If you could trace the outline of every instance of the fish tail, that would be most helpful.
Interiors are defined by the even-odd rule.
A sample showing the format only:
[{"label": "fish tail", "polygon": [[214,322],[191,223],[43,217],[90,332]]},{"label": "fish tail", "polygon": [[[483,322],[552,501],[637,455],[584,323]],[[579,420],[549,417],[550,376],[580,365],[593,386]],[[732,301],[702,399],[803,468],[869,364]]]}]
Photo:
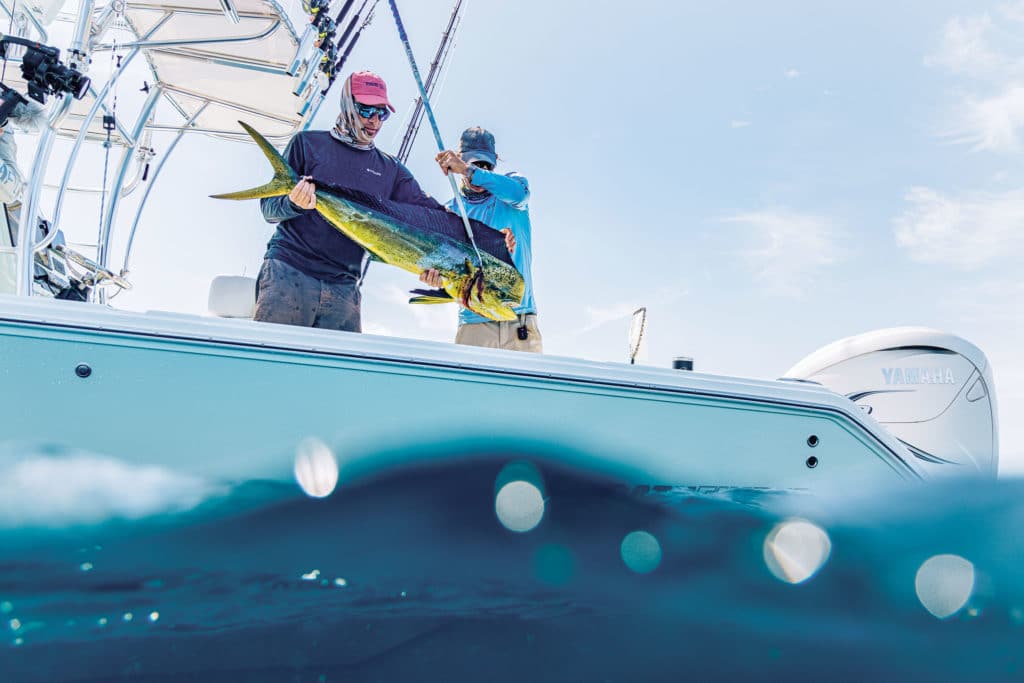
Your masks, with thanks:
[{"label": "fish tail", "polygon": [[239,123],[254,140],[270,162],[274,172],[274,177],[266,184],[249,189],[224,194],[211,195],[212,198],[237,200],[254,199],[287,195],[298,181],[298,176],[279,152],[258,132],[246,123],[239,121]]}]

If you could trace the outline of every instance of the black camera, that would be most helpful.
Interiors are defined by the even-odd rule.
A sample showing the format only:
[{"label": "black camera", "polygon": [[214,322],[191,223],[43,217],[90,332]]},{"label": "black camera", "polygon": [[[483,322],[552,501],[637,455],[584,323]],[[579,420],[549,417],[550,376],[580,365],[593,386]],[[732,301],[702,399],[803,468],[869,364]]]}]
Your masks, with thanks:
[{"label": "black camera", "polygon": [[28,96],[44,105],[48,94],[70,93],[75,99],[82,99],[88,91],[91,81],[75,68],[60,63],[60,50],[56,48],[22,38],[0,34],[0,57],[5,57],[8,45],[20,45],[26,48],[21,67],[22,75],[27,83]]},{"label": "black camera", "polygon": [[59,61],[60,53],[58,49],[36,43],[34,46],[29,46],[22,60],[22,74],[28,85],[28,95],[43,104],[47,94],[70,93],[76,99],[82,99],[88,90],[91,80],[75,68],[66,66]]}]

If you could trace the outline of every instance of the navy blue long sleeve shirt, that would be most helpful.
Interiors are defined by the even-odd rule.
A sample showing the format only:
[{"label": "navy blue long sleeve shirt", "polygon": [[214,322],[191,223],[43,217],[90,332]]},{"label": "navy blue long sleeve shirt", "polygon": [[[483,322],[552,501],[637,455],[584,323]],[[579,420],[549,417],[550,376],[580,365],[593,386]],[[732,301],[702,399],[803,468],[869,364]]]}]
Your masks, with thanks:
[{"label": "navy blue long sleeve shirt", "polygon": [[[424,192],[408,170],[397,159],[377,149],[359,150],[333,138],[328,131],[309,131],[296,134],[289,143],[284,155],[294,171],[301,176],[312,176],[314,182],[357,190],[385,199],[444,210],[443,206]],[[266,221],[279,224],[268,245],[266,257],[280,260],[308,275],[329,282],[358,281],[364,252],[362,248],[331,225],[314,210],[303,210],[295,206],[287,196],[261,199],[261,207]]]}]

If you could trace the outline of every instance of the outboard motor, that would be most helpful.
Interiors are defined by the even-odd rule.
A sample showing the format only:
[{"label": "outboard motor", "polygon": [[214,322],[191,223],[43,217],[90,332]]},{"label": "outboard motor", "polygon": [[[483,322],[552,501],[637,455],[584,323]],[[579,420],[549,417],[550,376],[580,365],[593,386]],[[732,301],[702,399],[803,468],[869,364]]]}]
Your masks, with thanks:
[{"label": "outboard motor", "polygon": [[785,378],[816,382],[847,397],[884,426],[906,446],[915,459],[914,467],[926,477],[952,474],[996,477],[998,469],[998,436],[997,407],[991,369],[983,352],[964,339],[932,329],[904,327],[875,331],[837,341],[813,353],[788,371]]}]

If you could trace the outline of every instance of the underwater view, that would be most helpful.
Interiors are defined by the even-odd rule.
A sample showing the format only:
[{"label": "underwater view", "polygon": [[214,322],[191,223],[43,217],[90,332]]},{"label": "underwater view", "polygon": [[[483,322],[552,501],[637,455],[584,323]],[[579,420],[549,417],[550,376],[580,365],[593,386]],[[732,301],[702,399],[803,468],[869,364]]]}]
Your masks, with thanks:
[{"label": "underwater view", "polygon": [[1024,539],[1024,482],[970,480],[823,496],[802,491],[627,484],[608,471],[560,465],[558,449],[518,452],[504,446],[461,451],[417,465],[349,475],[325,444],[310,440],[297,448],[294,481],[217,482],[93,455],[52,449],[0,458],[0,609],[4,633],[0,656],[0,681],[583,681],[848,680],[1009,681],[1024,678]]}]

